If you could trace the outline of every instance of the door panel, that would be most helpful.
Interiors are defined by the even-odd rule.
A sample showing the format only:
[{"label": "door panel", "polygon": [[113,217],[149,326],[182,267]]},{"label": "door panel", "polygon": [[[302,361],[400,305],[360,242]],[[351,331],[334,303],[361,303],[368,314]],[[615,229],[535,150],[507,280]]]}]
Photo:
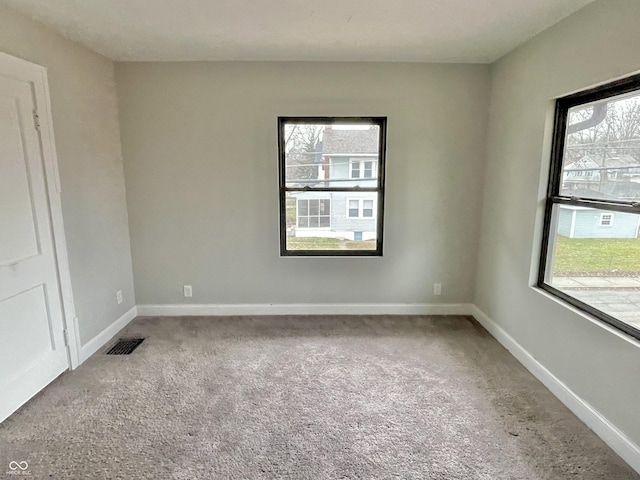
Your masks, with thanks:
[{"label": "door panel", "polygon": [[0,94],[0,150],[0,206],[0,223],[3,227],[0,231],[0,266],[38,254],[37,238],[29,185],[27,166],[23,160],[25,156],[22,146],[22,140],[20,131],[19,104],[16,99]]},{"label": "door panel", "polygon": [[[0,350],[0,378],[8,378],[16,373],[15,364],[17,358],[24,358],[37,360],[41,352],[45,352],[49,349],[52,342],[50,333],[46,299],[44,286],[40,285],[10,298],[0,301],[0,331],[13,341]],[[14,321],[17,318],[22,318],[21,322]]]},{"label": "door panel", "polygon": [[35,104],[32,82],[28,79],[20,80],[0,70],[0,422],[61,373],[68,368],[68,358],[63,335],[63,318],[47,191],[40,140],[34,119]]}]

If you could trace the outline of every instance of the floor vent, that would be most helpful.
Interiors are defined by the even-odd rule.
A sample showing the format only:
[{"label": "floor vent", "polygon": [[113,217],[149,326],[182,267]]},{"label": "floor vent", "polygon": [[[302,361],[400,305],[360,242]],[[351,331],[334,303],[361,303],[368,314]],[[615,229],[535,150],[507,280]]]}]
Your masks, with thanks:
[{"label": "floor vent", "polygon": [[120,338],[117,343],[106,352],[107,355],[128,355],[132,353],[144,340],[144,338],[138,338],[126,339]]}]

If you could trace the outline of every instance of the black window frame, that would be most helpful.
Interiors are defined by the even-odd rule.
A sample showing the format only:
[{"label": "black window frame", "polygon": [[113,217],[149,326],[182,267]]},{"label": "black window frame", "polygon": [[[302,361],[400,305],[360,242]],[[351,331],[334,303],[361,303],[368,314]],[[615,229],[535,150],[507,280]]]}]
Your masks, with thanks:
[{"label": "black window frame", "polygon": [[556,100],[551,156],[547,191],[537,287],[547,292],[582,311],[611,326],[635,338],[640,340],[640,330],[552,286],[545,281],[551,236],[553,210],[555,205],[567,205],[585,207],[614,212],[640,214],[640,202],[617,200],[594,199],[560,195],[562,180],[562,172],[568,116],[570,109],[577,106],[585,105],[636,91],[640,92],[640,75],[635,75],[563,97]]},{"label": "black window frame", "polygon": [[[383,257],[384,222],[385,172],[386,156],[387,117],[370,116],[354,117],[291,117],[281,116],[277,118],[279,187],[280,243],[280,256],[287,257]],[[376,187],[313,187],[309,186],[301,187],[286,187],[285,153],[284,126],[291,123],[306,124],[350,124],[373,125],[378,127],[379,140],[378,145],[377,172],[377,178],[365,179],[360,178],[360,180],[376,180]],[[287,250],[286,199],[287,192],[293,191],[308,192],[352,192],[356,193],[373,192],[378,193],[376,219],[376,250]],[[349,179],[351,176],[351,167],[349,163]]]}]

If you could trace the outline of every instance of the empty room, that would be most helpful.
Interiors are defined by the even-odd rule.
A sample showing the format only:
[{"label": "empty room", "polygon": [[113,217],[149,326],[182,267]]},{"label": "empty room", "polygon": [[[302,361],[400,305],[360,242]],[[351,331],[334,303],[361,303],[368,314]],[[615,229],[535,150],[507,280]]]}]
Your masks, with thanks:
[{"label": "empty room", "polygon": [[122,479],[640,479],[640,1],[634,0],[398,0],[292,1],[0,0],[0,478]]}]

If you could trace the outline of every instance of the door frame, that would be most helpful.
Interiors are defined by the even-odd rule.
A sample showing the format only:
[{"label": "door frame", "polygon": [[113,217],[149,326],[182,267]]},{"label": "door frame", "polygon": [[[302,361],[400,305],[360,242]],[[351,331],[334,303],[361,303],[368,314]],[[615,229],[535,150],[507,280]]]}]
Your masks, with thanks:
[{"label": "door frame", "polygon": [[63,216],[61,197],[61,187],[53,126],[47,68],[2,52],[0,52],[0,67],[7,76],[23,81],[28,80],[32,85],[35,105],[39,123],[39,134],[51,225],[58,283],[61,300],[63,321],[67,346],[66,346],[69,369],[76,369],[80,363],[80,345],[78,323],[73,296]]}]

